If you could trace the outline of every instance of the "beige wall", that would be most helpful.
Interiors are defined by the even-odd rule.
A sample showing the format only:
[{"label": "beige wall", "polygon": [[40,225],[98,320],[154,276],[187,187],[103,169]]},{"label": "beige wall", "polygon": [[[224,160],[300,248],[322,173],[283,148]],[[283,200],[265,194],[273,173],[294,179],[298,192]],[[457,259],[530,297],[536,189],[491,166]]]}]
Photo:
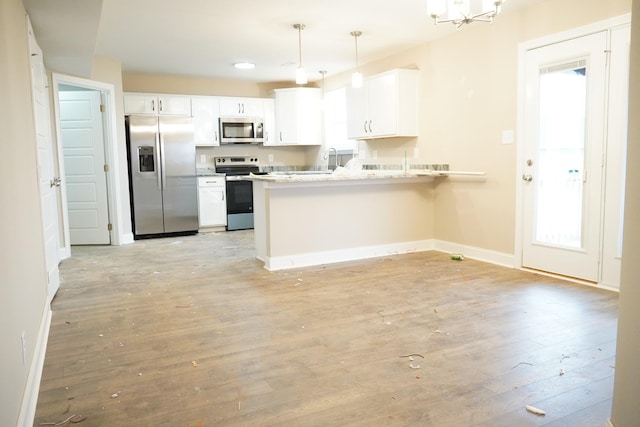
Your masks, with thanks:
[{"label": "beige wall", "polygon": [[[624,236],[619,309],[616,366],[612,415],[611,419],[615,427],[637,427],[640,419],[640,354],[640,313],[638,309],[640,302],[640,243],[640,223],[637,216],[640,211],[640,200],[637,187],[640,182],[640,170],[636,167],[640,159],[640,122],[636,120],[629,120],[627,155]],[[640,110],[640,0],[633,0],[630,67],[629,102],[629,118],[638,117]]]},{"label": "beige wall", "polygon": [[[2,154],[0,160],[0,368],[0,425],[12,426],[16,425],[40,327],[41,320],[47,303],[46,277],[41,212],[36,161],[36,145],[31,98],[29,60],[25,11],[20,0],[2,0],[0,5],[0,91],[2,98],[0,105],[0,141]],[[23,363],[21,335],[24,331],[27,345],[27,356]]]}]

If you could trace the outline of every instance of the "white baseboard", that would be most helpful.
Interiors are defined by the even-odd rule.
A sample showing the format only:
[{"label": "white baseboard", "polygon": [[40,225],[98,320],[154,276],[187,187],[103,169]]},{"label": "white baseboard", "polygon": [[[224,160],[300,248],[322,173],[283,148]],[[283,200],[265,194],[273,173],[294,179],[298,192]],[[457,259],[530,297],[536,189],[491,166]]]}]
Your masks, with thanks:
[{"label": "white baseboard", "polygon": [[464,255],[464,257],[474,259],[485,262],[510,268],[515,268],[515,262],[514,255],[506,253],[480,248],[449,242],[438,240],[434,240],[434,250],[449,253],[458,253]]},{"label": "white baseboard", "polygon": [[606,427],[615,427],[612,421],[610,420],[612,419],[608,419],[606,423]]},{"label": "white baseboard", "polygon": [[119,241],[115,242],[114,241],[114,245],[123,245],[130,244],[134,242],[134,238],[133,233],[127,233],[120,235]]},{"label": "white baseboard", "polygon": [[42,317],[36,345],[30,368],[24,393],[20,412],[17,425],[19,427],[27,427],[33,426],[39,392],[40,383],[43,370],[48,339],[52,316],[52,312],[49,304],[46,304],[44,312]]},{"label": "white baseboard", "polygon": [[371,246],[330,251],[326,251],[278,257],[265,257],[264,261],[266,269],[272,271],[313,266],[334,263],[352,261],[371,258],[432,250],[434,249],[433,240],[429,239],[428,240],[405,242],[376,246]]}]

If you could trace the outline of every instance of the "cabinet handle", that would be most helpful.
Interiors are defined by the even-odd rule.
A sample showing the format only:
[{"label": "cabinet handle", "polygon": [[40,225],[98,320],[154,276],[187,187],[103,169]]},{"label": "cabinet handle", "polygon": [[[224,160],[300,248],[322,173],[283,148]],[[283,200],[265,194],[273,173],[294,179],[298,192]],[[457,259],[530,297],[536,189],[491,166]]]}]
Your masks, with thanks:
[{"label": "cabinet handle", "polygon": [[159,112],[162,112],[163,110],[163,105],[162,100],[159,100]]},{"label": "cabinet handle", "polygon": [[280,142],[282,142],[282,130],[281,132],[280,130],[279,135]]},{"label": "cabinet handle", "polygon": [[245,111],[244,104],[240,104],[242,105],[242,113],[244,114]]},{"label": "cabinet handle", "polygon": [[363,124],[363,129],[366,134],[367,131],[367,121],[364,121]]},{"label": "cabinet handle", "polygon": [[368,125],[369,129],[369,132],[372,132],[372,128],[371,126],[372,120],[369,121],[369,127]]},{"label": "cabinet handle", "polygon": [[223,192],[225,191],[221,192],[222,196],[222,201],[225,201],[225,192]]},{"label": "cabinet handle", "polygon": [[153,100],[151,101],[152,111],[155,112],[155,100]]},{"label": "cabinet handle", "polygon": [[214,131],[214,142],[217,142],[218,140],[218,136],[217,131]]}]

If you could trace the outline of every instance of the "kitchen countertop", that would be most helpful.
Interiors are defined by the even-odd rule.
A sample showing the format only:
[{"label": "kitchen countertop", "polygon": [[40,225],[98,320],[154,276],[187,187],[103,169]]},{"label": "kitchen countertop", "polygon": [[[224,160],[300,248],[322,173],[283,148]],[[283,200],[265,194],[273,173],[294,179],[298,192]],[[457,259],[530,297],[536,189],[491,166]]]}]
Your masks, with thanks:
[{"label": "kitchen countertop", "polygon": [[446,176],[448,171],[420,170],[411,170],[407,171],[397,170],[364,170],[356,171],[339,169],[335,172],[329,173],[321,171],[315,172],[314,171],[283,173],[274,173],[255,175],[250,175],[250,179],[257,181],[262,181],[274,183],[303,183],[312,182],[325,183],[351,181],[359,181],[389,179],[401,180],[430,177]]},{"label": "kitchen countertop", "polygon": [[217,173],[214,168],[197,168],[196,170],[196,174],[198,177],[213,176],[225,176],[225,174],[221,173]]}]

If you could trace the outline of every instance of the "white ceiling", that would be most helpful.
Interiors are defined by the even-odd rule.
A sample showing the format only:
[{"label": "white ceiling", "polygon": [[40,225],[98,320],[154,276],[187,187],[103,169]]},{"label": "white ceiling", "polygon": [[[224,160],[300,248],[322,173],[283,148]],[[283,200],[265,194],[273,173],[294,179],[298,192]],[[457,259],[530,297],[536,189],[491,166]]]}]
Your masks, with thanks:
[{"label": "white ceiling", "polygon": [[[49,69],[90,77],[92,56],[99,55],[115,59],[122,63],[123,71],[205,77],[263,82],[293,81],[298,62],[298,32],[292,26],[298,22],[306,25],[302,33],[302,63],[311,81],[320,79],[319,70],[327,70],[327,76],[355,68],[355,44],[350,32],[354,30],[363,31],[358,43],[360,65],[455,32],[452,24],[435,26],[427,15],[425,0],[99,0],[22,0],[31,18],[39,43],[45,52],[45,62]],[[541,0],[510,0],[503,7],[504,14]],[[255,70],[235,70],[232,63],[246,60],[256,63]],[[482,22],[471,25],[490,25]]]}]

